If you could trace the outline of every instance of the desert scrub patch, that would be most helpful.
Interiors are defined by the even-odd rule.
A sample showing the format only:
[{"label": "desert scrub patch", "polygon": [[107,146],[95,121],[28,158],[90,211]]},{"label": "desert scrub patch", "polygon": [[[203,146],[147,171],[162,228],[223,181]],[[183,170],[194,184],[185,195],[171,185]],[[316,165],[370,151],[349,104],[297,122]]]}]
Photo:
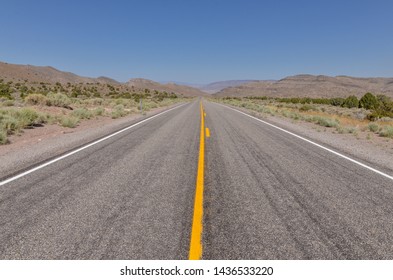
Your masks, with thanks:
[{"label": "desert scrub patch", "polygon": [[314,119],[316,123],[322,126],[327,127],[338,127],[340,121],[332,119],[324,117],[316,116],[315,115]]},{"label": "desert scrub patch", "polygon": [[27,108],[23,108],[19,110],[15,110],[14,115],[20,124],[22,128],[30,126],[41,123],[42,120],[39,119],[40,116],[39,115],[35,110]]},{"label": "desert scrub patch", "polygon": [[0,114],[0,129],[3,131],[5,131],[5,133],[10,134],[14,131],[21,129],[18,124],[18,123],[17,119],[10,115]]},{"label": "desert scrub patch", "polygon": [[115,106],[114,107],[112,113],[111,112],[111,117],[114,119],[122,117],[126,115],[127,115],[127,113],[124,109],[124,105],[120,104]]},{"label": "desert scrub patch", "polygon": [[347,134],[347,133],[351,134],[355,134],[357,132],[357,128],[355,127],[346,127],[339,125],[336,128],[337,132],[341,134]]},{"label": "desert scrub patch", "polygon": [[105,109],[102,107],[98,107],[94,109],[93,114],[96,116],[103,116],[105,112]]},{"label": "desert scrub patch", "polygon": [[72,101],[67,95],[59,93],[51,93],[47,95],[47,100],[46,105],[51,106],[66,108],[69,108]]},{"label": "desert scrub patch", "polygon": [[357,134],[358,132],[358,128],[356,127],[346,127],[347,134],[348,133],[353,134]]},{"label": "desert scrub patch", "polygon": [[393,138],[393,126],[387,126],[383,128],[379,133],[380,136],[383,137]]},{"label": "desert scrub patch", "polygon": [[15,128],[14,126],[13,130],[18,130],[31,126],[44,123],[46,122],[46,116],[32,109],[28,108],[14,109],[16,108],[8,108],[10,109],[0,110],[1,119],[1,123],[3,124],[8,123],[16,123]]},{"label": "desert scrub patch", "polygon": [[[11,134],[20,132],[22,129],[30,127],[47,122],[47,116],[32,109],[28,108],[17,109],[13,108],[9,108],[5,109],[0,109],[0,130],[7,136]],[[7,137],[2,137],[5,139]]]},{"label": "desert scrub patch", "polygon": [[25,103],[29,105],[47,105],[47,97],[45,95],[39,94],[29,94],[29,95],[25,97]]},{"label": "desert scrub patch", "polygon": [[102,98],[94,98],[92,99],[88,99],[88,102],[86,102],[90,105],[98,106],[99,105],[103,105],[104,103],[104,99]]},{"label": "desert scrub patch", "polygon": [[79,119],[89,119],[91,118],[93,114],[88,110],[85,108],[76,108],[71,114],[71,116],[75,117]]},{"label": "desert scrub patch", "polygon": [[15,101],[13,100],[6,100],[2,102],[2,105],[8,107],[14,106],[15,105]]},{"label": "desert scrub patch", "polygon": [[120,98],[118,100],[117,98],[114,102],[115,106],[118,105],[125,105],[127,102],[127,100]]},{"label": "desert scrub patch", "polygon": [[301,111],[308,111],[312,110],[313,111],[317,111],[317,108],[314,106],[309,104],[305,104],[303,105],[298,109]]},{"label": "desert scrub patch", "polygon": [[78,124],[80,120],[77,117],[73,116],[62,116],[59,122],[61,126],[71,128],[75,128]]},{"label": "desert scrub patch", "polygon": [[380,129],[379,128],[378,124],[374,123],[369,123],[368,128],[370,131],[375,133],[376,132]]},{"label": "desert scrub patch", "polygon": [[4,130],[0,128],[0,145],[3,145],[8,143],[7,132]]}]

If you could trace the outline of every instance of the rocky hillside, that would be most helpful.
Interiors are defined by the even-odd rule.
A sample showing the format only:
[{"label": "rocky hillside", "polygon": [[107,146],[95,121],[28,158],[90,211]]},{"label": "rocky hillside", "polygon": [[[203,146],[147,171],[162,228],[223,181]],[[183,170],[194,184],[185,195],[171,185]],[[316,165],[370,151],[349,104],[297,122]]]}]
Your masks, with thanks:
[{"label": "rocky hillside", "polygon": [[393,78],[358,78],[345,76],[329,77],[331,76],[298,75],[284,78],[278,81],[261,81],[249,83],[227,88],[220,91],[214,96],[259,96],[282,97],[336,97],[354,95],[360,97],[367,92],[371,92],[377,94],[384,94],[393,97]]},{"label": "rocky hillside", "polygon": [[92,78],[79,76],[73,73],[61,71],[49,66],[43,66],[21,65],[0,62],[0,80],[5,83],[13,82],[12,85],[18,85],[15,89],[16,93],[21,87],[25,91],[34,92],[39,91],[58,90],[71,92],[72,91],[79,95],[81,94],[86,95],[94,94],[98,96],[100,94],[111,94],[131,92],[145,92],[145,89],[152,90],[156,90],[160,92],[174,93],[179,96],[190,97],[208,95],[198,89],[182,85],[172,84],[161,84],[153,81],[142,79],[133,79],[126,83],[122,83],[107,77]]}]

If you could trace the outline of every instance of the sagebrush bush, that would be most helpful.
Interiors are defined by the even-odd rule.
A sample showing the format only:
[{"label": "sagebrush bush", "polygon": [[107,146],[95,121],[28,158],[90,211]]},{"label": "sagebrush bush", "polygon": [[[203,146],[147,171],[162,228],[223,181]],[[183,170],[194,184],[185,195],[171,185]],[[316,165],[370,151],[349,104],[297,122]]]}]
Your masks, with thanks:
[{"label": "sagebrush bush", "polygon": [[85,108],[78,108],[74,110],[71,115],[80,119],[90,119],[93,115],[90,111]]},{"label": "sagebrush bush", "polygon": [[7,132],[0,128],[0,143],[1,145],[6,144],[8,143],[7,134]]},{"label": "sagebrush bush", "polygon": [[337,120],[332,119],[324,117],[315,117],[316,123],[322,126],[327,127],[337,127],[339,125],[339,121]]},{"label": "sagebrush bush", "polygon": [[298,109],[301,111],[308,111],[312,110],[314,111],[318,109],[314,106],[307,104],[305,104],[303,105]]},{"label": "sagebrush bush", "polygon": [[340,126],[340,125],[336,127],[337,132],[341,134],[349,133],[350,134],[356,134],[357,132],[357,128],[355,127],[350,126],[348,127]]},{"label": "sagebrush bush", "polygon": [[347,133],[354,134],[356,134],[358,132],[358,128],[356,127],[355,127],[349,126],[351,127],[346,127],[346,129]]},{"label": "sagebrush bush", "polygon": [[94,115],[97,116],[103,116],[105,112],[105,109],[102,107],[98,107],[94,109]]},{"label": "sagebrush bush", "polygon": [[39,119],[39,115],[38,112],[32,109],[27,108],[23,108],[19,110],[17,110],[13,113],[20,124],[21,128],[23,128],[34,125],[38,124],[42,121]]},{"label": "sagebrush bush", "polygon": [[3,102],[2,105],[5,106],[10,107],[15,105],[15,104],[14,100],[7,100]]},{"label": "sagebrush bush", "polygon": [[34,110],[29,108],[25,108],[19,109],[10,108],[5,110],[0,110],[0,120],[1,126],[9,133],[20,130],[27,127],[44,123],[46,122],[46,116]]},{"label": "sagebrush bush", "polygon": [[93,105],[102,105],[104,103],[104,99],[102,98],[95,98],[91,99],[90,103]]},{"label": "sagebrush bush", "polygon": [[124,110],[124,105],[120,104],[114,107],[111,115],[113,119],[119,118],[124,116],[128,113]]},{"label": "sagebrush bush", "polygon": [[387,126],[383,128],[384,129],[379,132],[379,135],[383,137],[393,138],[393,126]]},{"label": "sagebrush bush", "polygon": [[0,128],[3,132],[4,131],[9,134],[21,128],[18,127],[18,121],[13,116],[9,115],[1,114],[0,117]]},{"label": "sagebrush bush", "polygon": [[371,132],[376,132],[380,129],[379,128],[378,124],[374,123],[369,123],[368,128]]},{"label": "sagebrush bush", "polygon": [[76,117],[72,116],[64,116],[60,119],[60,123],[63,127],[74,128],[78,125],[79,121],[80,120]]},{"label": "sagebrush bush", "polygon": [[25,97],[25,103],[29,105],[47,105],[47,97],[45,95],[39,94],[29,94],[29,95]]},{"label": "sagebrush bush", "polygon": [[52,93],[47,95],[47,100],[46,105],[51,106],[67,108],[69,108],[71,103],[71,100],[67,95],[59,93]]}]

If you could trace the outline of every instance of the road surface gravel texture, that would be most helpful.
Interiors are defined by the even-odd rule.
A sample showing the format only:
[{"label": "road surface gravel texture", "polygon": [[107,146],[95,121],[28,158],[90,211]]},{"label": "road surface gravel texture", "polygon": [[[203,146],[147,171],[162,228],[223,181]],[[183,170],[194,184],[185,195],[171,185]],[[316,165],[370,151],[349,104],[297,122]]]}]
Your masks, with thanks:
[{"label": "road surface gravel texture", "polygon": [[[354,163],[279,130],[226,107],[204,100],[205,124],[211,135],[205,141],[204,179],[203,259],[393,259],[393,181]],[[0,259],[188,259],[198,161],[201,119],[199,101],[195,101],[165,113],[121,133],[0,187]]]}]

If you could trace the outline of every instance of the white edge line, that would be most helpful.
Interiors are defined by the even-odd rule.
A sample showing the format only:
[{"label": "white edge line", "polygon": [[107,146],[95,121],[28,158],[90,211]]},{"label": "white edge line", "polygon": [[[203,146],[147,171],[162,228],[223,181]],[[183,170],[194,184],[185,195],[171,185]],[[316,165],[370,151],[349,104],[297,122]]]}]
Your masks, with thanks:
[{"label": "white edge line", "polygon": [[54,163],[70,156],[88,148],[99,143],[104,141],[117,135],[132,128],[161,115],[188,104],[189,103],[185,103],[185,104],[180,105],[162,112],[155,115],[147,118],[136,123],[132,125],[122,129],[116,132],[98,140],[86,145],[79,148],[71,152],[65,154],[61,156],[28,170],[17,175],[0,182],[0,186],[2,186],[13,181],[25,176],[29,174],[45,167]]},{"label": "white edge line", "polygon": [[216,103],[216,104],[221,106],[232,110],[247,116],[258,121],[277,129],[291,135],[309,143],[327,151],[358,165],[385,177],[391,180],[393,180],[393,176],[391,176],[387,174],[369,166],[351,158],[346,156],[326,147],[314,142],[296,134],[279,127],[267,122],[250,115],[241,111],[222,104]]}]

